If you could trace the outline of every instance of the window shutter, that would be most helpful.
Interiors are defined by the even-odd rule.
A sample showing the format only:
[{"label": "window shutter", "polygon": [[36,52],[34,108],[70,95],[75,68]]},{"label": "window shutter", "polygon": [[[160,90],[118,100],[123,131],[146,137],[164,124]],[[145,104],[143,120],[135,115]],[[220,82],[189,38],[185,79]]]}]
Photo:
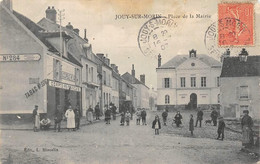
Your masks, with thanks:
[{"label": "window shutter", "polygon": [[56,80],[56,60],[57,59],[53,58],[53,79]]},{"label": "window shutter", "polygon": [[236,95],[238,101],[240,98],[240,87],[236,87]]},{"label": "window shutter", "polygon": [[62,66],[61,62],[57,62],[59,63],[59,71],[58,69],[59,75],[58,73],[59,77],[59,80],[63,79],[62,78]]},{"label": "window shutter", "polygon": [[172,86],[172,78],[169,78],[169,88],[172,88],[173,84]]},{"label": "window shutter", "polygon": [[162,88],[165,88],[164,83],[164,78],[162,78]]}]

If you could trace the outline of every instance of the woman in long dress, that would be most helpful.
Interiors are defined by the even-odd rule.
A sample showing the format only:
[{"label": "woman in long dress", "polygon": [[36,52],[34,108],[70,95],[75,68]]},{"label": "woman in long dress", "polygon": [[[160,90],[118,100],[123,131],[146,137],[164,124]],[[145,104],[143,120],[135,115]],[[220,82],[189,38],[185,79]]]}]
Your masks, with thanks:
[{"label": "woman in long dress", "polygon": [[243,111],[244,115],[241,121],[242,131],[242,145],[246,147],[249,147],[253,145],[254,144],[253,137],[253,133],[252,129],[253,125],[253,121],[251,117],[249,115],[248,116],[249,112],[248,110],[245,110]]},{"label": "woman in long dress", "polygon": [[72,130],[75,129],[75,115],[74,111],[73,111],[71,106],[69,106],[69,110],[68,108],[65,114],[66,119],[67,117],[67,128],[68,130]]},{"label": "woman in long dress", "polygon": [[87,119],[91,124],[93,121],[93,110],[90,104],[88,111],[87,109]]}]

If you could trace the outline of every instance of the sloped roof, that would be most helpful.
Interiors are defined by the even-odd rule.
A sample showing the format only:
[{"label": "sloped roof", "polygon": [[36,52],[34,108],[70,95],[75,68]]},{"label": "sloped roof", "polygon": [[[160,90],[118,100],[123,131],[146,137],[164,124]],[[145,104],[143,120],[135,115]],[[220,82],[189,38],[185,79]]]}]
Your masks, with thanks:
[{"label": "sloped roof", "polygon": [[148,87],[143,83],[139,80],[130,74],[130,73],[127,72],[122,75],[122,76],[125,80],[131,84],[141,84],[148,88],[149,90],[149,87]]},{"label": "sloped roof", "polygon": [[[44,29],[32,21],[28,18],[21,14],[15,11],[13,11],[13,13],[17,19],[27,27],[42,43],[47,47],[49,51],[58,56],[59,56],[59,51],[47,41],[42,33],[44,30]],[[82,67],[81,63],[76,60],[69,52],[68,54],[68,58],[67,58],[63,56],[63,58],[73,63]]]},{"label": "sloped roof", "polygon": [[[160,65],[159,69],[161,68],[163,69],[176,68],[184,62],[189,59],[189,55],[178,55],[174,57],[170,60],[161,66]],[[203,54],[197,54],[196,60],[197,59],[201,61],[211,67],[217,66],[215,67],[221,67],[221,63],[213,58],[207,55]]]},{"label": "sloped roof", "polygon": [[242,61],[240,61],[239,57],[228,57],[224,58],[221,75],[220,77],[241,77],[256,76],[260,76],[260,56],[248,56],[246,62]]}]

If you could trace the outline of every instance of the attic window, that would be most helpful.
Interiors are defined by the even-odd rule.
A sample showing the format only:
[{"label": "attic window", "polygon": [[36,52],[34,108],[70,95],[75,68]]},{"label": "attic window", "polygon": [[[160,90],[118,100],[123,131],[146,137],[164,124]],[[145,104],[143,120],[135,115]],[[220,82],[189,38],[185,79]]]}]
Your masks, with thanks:
[{"label": "attic window", "polygon": [[195,57],[196,57],[196,50],[193,49],[189,51],[189,56],[190,58]]},{"label": "attic window", "polygon": [[248,53],[245,49],[244,47],[239,55],[239,58],[240,62],[246,62],[247,60]]}]

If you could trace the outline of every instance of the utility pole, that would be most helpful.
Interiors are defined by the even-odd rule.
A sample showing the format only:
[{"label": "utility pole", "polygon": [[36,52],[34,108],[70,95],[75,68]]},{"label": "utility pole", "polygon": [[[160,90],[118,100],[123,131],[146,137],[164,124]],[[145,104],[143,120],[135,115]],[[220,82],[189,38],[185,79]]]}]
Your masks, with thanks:
[{"label": "utility pole", "polygon": [[65,9],[59,10],[58,8],[58,12],[59,24],[60,28],[59,26],[60,36],[60,56],[61,58],[64,54],[63,55],[64,51],[63,48],[62,33],[62,20],[66,19],[65,18]]}]

